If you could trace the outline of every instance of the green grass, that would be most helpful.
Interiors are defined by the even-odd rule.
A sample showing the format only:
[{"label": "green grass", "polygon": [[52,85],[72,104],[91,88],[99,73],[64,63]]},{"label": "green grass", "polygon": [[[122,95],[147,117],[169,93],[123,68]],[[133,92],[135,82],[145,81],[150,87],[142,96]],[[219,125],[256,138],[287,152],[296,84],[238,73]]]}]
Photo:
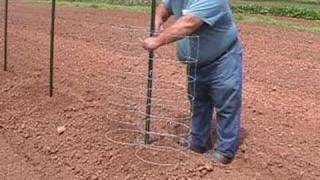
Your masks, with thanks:
[{"label": "green grass", "polygon": [[233,6],[232,8],[234,12],[238,13],[257,14],[269,15],[278,16],[282,16],[299,18],[313,20],[320,20],[320,11],[310,9],[306,9],[293,7],[274,7],[270,6],[270,7],[256,5],[252,4],[247,4],[249,5],[243,5]]},{"label": "green grass", "polygon": [[283,16],[299,18],[305,19],[316,20],[320,20],[320,0],[231,0],[232,7],[234,12],[252,14],[258,14],[278,16]]},{"label": "green grass", "polygon": [[[286,19],[280,19],[273,16],[269,16],[256,14],[248,14],[248,12],[242,13],[237,12],[235,17],[238,23],[251,23],[266,24],[284,28],[295,29],[295,30],[311,32],[320,32],[320,20],[312,21],[310,23],[302,25],[292,20]],[[150,12],[150,7],[143,5],[137,5],[132,1],[126,0],[127,5],[119,5],[119,0],[58,0],[58,4],[64,6],[73,6],[80,7],[106,9],[117,10],[128,11],[148,13]],[[300,1],[314,3],[319,2],[314,0],[291,0],[292,1]],[[35,0],[35,2],[47,3],[51,1],[48,0]],[[290,0],[278,0],[278,1],[282,1],[286,2]],[[254,0],[257,1],[261,1],[265,2],[265,0]],[[111,3],[105,3],[109,1]],[[269,2],[273,0],[268,0]],[[139,1],[143,2],[142,0]],[[252,0],[245,0],[250,1]]]},{"label": "green grass", "polygon": [[[290,4],[288,3],[293,4],[303,4],[316,5],[320,5],[320,1],[318,0],[236,0],[239,1],[244,1],[251,2],[249,1],[261,3],[266,2],[275,3]],[[235,0],[230,0],[233,1]]]},{"label": "green grass", "polygon": [[241,14],[237,13],[235,16],[237,22],[242,23],[248,23],[265,24],[283,28],[294,29],[300,31],[311,32],[320,33],[320,21],[311,21],[314,23],[306,24],[300,24],[297,22],[291,20],[287,20],[281,19],[275,17],[262,15],[255,15]]},{"label": "green grass", "polygon": [[289,7],[293,8],[310,9],[319,10],[320,8],[320,1],[318,0],[230,0],[231,4],[235,5],[233,6],[242,5],[248,5],[248,4],[267,7]]}]

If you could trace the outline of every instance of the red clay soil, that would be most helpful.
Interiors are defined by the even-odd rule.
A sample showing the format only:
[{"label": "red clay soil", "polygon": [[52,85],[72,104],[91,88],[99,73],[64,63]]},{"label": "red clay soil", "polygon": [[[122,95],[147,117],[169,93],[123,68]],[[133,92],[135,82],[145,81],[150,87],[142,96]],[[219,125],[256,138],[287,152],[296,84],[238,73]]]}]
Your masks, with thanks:
[{"label": "red clay soil", "polygon": [[[166,167],[147,163],[140,160],[135,155],[139,147],[121,145],[111,142],[108,138],[123,142],[138,143],[139,133],[124,131],[113,131],[125,128],[134,130],[143,126],[146,87],[147,53],[140,47],[140,40],[148,33],[136,27],[148,27],[148,16],[141,13],[62,7],[58,7],[57,22],[55,68],[55,86],[54,97],[48,97],[49,38],[50,6],[26,4],[14,1],[10,3],[9,26],[9,72],[0,71],[0,179],[17,180],[28,179],[128,179],[232,179],[320,179],[320,86],[320,34],[253,24],[241,24],[242,37],[245,47],[245,92],[243,141],[236,159],[230,166],[218,167],[202,156],[184,150],[185,154],[173,150],[161,151],[154,149],[143,149],[137,152],[145,159],[158,163],[172,163],[176,165]],[[174,49],[166,47],[158,51],[159,60],[155,62],[156,77],[154,108],[155,119],[166,117],[173,120],[169,123],[155,121],[152,127],[155,131],[174,134],[187,132],[186,128],[173,122],[179,117],[187,115],[188,101],[185,95],[185,70],[183,65],[176,63]],[[155,136],[154,140],[176,148],[176,140]],[[187,119],[179,122],[189,124]],[[0,42],[4,43],[2,34]]]}]

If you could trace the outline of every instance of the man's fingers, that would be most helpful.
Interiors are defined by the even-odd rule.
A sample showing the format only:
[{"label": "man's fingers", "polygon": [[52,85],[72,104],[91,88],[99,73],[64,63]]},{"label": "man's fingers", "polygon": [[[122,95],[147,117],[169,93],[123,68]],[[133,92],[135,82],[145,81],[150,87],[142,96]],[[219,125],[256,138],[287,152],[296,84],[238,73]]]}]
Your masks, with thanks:
[{"label": "man's fingers", "polygon": [[157,41],[156,38],[152,37],[145,39],[142,45],[142,46],[145,50],[152,51],[158,48],[159,46]]},{"label": "man's fingers", "polygon": [[152,51],[149,46],[147,42],[144,41],[142,45],[142,47],[146,50],[150,52],[151,51]]},{"label": "man's fingers", "polygon": [[142,45],[143,49],[148,50],[147,46],[145,42],[144,41]]}]

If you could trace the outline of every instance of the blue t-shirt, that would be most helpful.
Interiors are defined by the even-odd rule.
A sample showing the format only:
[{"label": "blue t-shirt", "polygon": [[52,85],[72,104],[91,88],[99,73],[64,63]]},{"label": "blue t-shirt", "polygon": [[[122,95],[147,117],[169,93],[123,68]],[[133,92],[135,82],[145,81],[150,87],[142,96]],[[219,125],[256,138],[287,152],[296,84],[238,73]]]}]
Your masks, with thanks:
[{"label": "blue t-shirt", "polygon": [[184,15],[189,14],[197,17],[201,19],[205,24],[192,34],[200,38],[185,38],[177,42],[178,54],[179,59],[186,60],[191,60],[188,58],[195,58],[199,60],[199,65],[206,64],[211,61],[216,59],[220,55],[229,48],[231,44],[235,41],[238,35],[238,30],[234,22],[231,10],[228,3],[228,0],[162,0],[168,10],[173,14],[174,14],[177,19]]}]

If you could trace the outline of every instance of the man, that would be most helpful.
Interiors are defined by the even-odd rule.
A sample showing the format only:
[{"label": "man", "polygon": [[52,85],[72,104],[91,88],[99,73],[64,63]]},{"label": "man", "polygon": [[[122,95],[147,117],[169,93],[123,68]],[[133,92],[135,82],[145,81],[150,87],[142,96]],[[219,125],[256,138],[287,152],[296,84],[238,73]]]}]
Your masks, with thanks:
[{"label": "man", "polygon": [[[217,141],[215,145],[215,151],[211,158],[216,162],[226,164],[231,163],[235,156],[238,149],[241,124],[242,84],[242,46],[238,36],[238,31],[233,19],[232,14],[227,0],[165,0],[157,7],[156,20],[156,31],[161,32],[156,36],[145,39],[142,47],[150,52],[166,44],[178,41],[177,46],[179,59],[182,59],[192,53],[196,57],[197,52],[190,52],[190,44],[186,41],[180,38],[188,35],[199,35],[199,44],[198,63],[196,68],[190,68],[190,75],[196,77],[194,97],[192,124],[192,139],[190,145],[190,149],[198,153],[204,153],[212,148],[210,132],[213,110],[216,112],[217,124]],[[167,29],[163,30],[163,24],[172,15],[176,16],[177,21]]]}]

